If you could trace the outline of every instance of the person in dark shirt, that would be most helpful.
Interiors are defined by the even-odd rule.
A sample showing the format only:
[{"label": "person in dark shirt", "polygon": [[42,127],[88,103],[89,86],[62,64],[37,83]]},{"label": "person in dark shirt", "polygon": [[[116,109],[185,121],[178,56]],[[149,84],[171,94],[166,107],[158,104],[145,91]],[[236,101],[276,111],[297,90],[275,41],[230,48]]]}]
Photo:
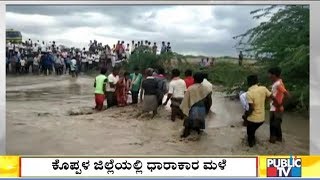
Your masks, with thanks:
[{"label": "person in dark shirt", "polygon": [[146,70],[146,76],[147,76],[145,80],[143,80],[142,84],[142,88],[144,91],[144,98],[143,102],[142,113],[146,113],[152,111],[153,113],[152,119],[157,113],[157,110],[159,105],[158,102],[158,98],[160,90],[158,80],[154,77],[153,76],[153,69],[150,68]]},{"label": "person in dark shirt", "polygon": [[165,72],[164,68],[160,67],[158,69],[158,74],[155,76],[158,81],[159,85],[159,97],[158,95],[159,106],[162,105],[163,101],[163,100],[164,95],[168,92],[168,84],[167,80],[165,76]]},{"label": "person in dark shirt", "polygon": [[242,66],[243,59],[243,55],[241,50],[239,56],[239,66]]},{"label": "person in dark shirt", "polygon": [[161,50],[161,54],[164,54],[167,50],[167,48],[164,41],[162,43]]},{"label": "person in dark shirt", "polygon": [[170,42],[168,42],[166,48],[167,52],[171,52],[172,51],[171,47]]}]

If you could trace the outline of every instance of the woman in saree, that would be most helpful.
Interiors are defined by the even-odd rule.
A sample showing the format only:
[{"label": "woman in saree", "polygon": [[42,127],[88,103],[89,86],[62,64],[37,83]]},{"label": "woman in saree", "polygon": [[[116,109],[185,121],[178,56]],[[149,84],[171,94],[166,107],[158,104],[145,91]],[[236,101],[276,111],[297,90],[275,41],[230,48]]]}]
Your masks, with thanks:
[{"label": "woman in saree", "polygon": [[187,116],[184,121],[184,130],[182,135],[180,136],[184,138],[190,135],[191,131],[194,130],[198,132],[198,134],[200,134],[201,130],[206,128],[205,127],[205,119],[209,111],[212,104],[212,97],[211,99],[212,92],[202,84],[203,78],[204,80],[203,74],[198,72],[194,74],[194,83],[196,84],[191,85],[186,92],[183,100],[180,106],[181,111],[182,110],[183,114]]},{"label": "woman in saree", "polygon": [[119,80],[116,85],[116,91],[115,91],[117,99],[118,105],[119,107],[123,107],[127,105],[128,95],[129,91],[131,88],[131,82],[128,71],[124,73],[121,73],[120,76]]}]

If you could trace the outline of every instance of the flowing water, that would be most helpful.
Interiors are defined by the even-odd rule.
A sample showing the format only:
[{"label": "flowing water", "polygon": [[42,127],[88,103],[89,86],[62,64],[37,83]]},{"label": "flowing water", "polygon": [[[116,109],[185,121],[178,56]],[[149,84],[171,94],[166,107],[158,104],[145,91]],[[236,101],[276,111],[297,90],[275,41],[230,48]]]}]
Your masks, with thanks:
[{"label": "flowing water", "polygon": [[[170,121],[170,106],[160,108],[159,113],[153,120],[150,116],[135,118],[139,110],[139,105],[120,108],[115,107],[99,113],[91,111],[94,106],[93,85],[93,78],[84,76],[74,79],[68,76],[27,76],[15,77],[7,76],[6,81],[6,132],[7,154],[40,155],[50,155],[54,154],[67,155],[213,155],[278,154],[309,154],[309,119],[299,114],[289,113],[285,114],[283,123],[284,139],[283,143],[272,144],[268,143],[269,131],[268,121],[257,130],[257,146],[251,148],[247,147],[245,139],[246,130],[242,125],[241,115],[243,111],[238,101],[232,101],[224,97],[222,93],[214,92],[212,111],[207,118],[206,129],[201,135],[193,134],[188,139],[181,139],[180,135],[183,128],[183,120]],[[86,112],[82,115],[69,115],[73,111]]]}]

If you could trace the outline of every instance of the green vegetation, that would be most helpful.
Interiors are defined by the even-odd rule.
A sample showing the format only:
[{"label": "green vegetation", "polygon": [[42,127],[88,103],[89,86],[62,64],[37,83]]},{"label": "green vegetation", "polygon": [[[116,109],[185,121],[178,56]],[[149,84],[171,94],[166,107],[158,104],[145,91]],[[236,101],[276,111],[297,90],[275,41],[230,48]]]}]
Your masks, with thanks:
[{"label": "green vegetation", "polygon": [[135,68],[133,67],[138,67],[142,70],[150,67],[151,68],[156,68],[160,66],[165,67],[169,66],[169,62],[170,64],[172,57],[173,59],[173,54],[170,53],[162,55],[156,55],[150,52],[136,52],[130,56],[129,63],[126,65],[127,69],[132,70]]},{"label": "green vegetation", "polygon": [[150,52],[138,52],[131,56],[126,68],[133,69],[136,65],[142,69],[149,67],[155,68],[162,65],[168,73],[173,68],[179,68],[182,72],[187,69],[191,69],[195,71],[203,71],[208,72],[210,80],[215,84],[222,85],[228,93],[233,93],[247,89],[246,84],[246,77],[250,74],[258,74],[260,83],[269,87],[271,84],[267,76],[267,72],[270,67],[277,66],[282,67],[282,77],[288,90],[292,93],[292,97],[286,106],[289,109],[297,109],[305,111],[309,109],[309,7],[304,5],[289,5],[287,6],[271,6],[265,9],[260,9],[250,13],[257,19],[268,16],[273,12],[271,18],[257,26],[238,36],[233,38],[239,41],[237,48],[243,50],[245,54],[255,57],[256,61],[248,60],[245,59],[242,67],[238,66],[237,58],[228,57],[216,58],[215,66],[207,69],[202,69],[196,64],[186,60],[197,56],[183,56],[176,53],[169,53],[162,55],[155,55]]},{"label": "green vegetation", "polygon": [[[268,21],[264,22],[257,26],[240,35],[235,37],[235,39],[239,39],[238,47],[241,47],[245,52],[254,54],[257,59],[265,60],[268,62],[262,62],[265,70],[264,73],[270,66],[278,66],[282,68],[282,76],[287,87],[287,88],[293,95],[292,101],[288,106],[288,108],[298,107],[300,109],[308,110],[309,106],[309,6],[303,5],[288,5],[286,6],[271,6],[265,9],[259,9],[251,13],[257,19],[264,17],[269,16],[271,12],[275,12]],[[265,77],[261,77],[262,81]]]}]

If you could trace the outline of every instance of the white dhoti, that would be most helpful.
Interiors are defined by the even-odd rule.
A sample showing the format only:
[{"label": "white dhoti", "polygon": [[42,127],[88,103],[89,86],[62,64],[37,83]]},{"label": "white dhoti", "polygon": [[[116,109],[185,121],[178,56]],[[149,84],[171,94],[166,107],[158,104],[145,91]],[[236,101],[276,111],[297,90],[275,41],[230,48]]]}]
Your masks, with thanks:
[{"label": "white dhoti", "polygon": [[239,95],[240,101],[242,106],[245,111],[248,111],[249,109],[249,103],[248,105],[246,94],[247,96],[247,92],[240,92]]}]

